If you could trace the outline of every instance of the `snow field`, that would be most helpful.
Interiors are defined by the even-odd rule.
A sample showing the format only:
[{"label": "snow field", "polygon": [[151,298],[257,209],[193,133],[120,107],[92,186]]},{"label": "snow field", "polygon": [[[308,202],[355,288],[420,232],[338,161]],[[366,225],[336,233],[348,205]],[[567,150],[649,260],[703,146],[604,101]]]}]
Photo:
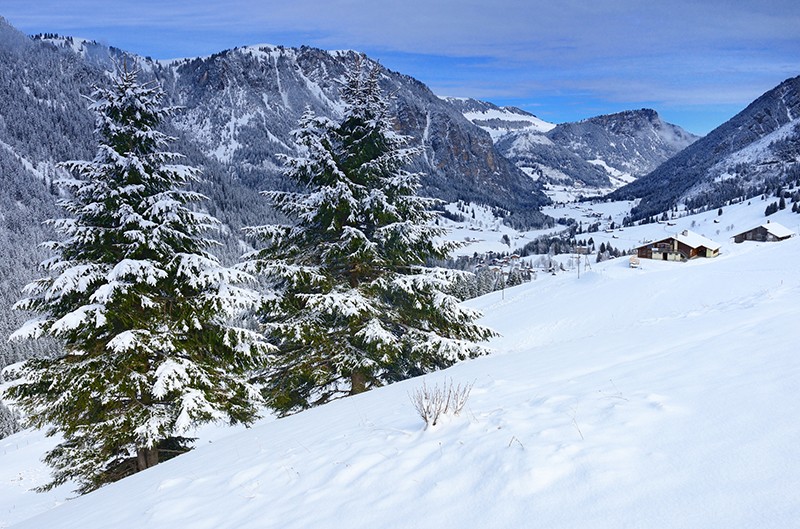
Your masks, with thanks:
[{"label": "snow field", "polygon": [[[495,353],[425,377],[428,386],[474,382],[466,410],[426,430],[408,395],[422,385],[417,378],[278,420],[267,419],[248,430],[202,438],[195,451],[45,512],[45,504],[25,504],[40,496],[19,495],[0,501],[0,524],[19,521],[19,528],[328,528],[333,526],[399,528],[529,527],[566,528],[713,528],[794,527],[800,518],[798,437],[800,359],[796,353],[796,327],[800,311],[800,237],[779,243],[724,243],[721,257],[678,264],[644,260],[642,269],[629,269],[625,258],[594,264],[587,274],[559,274],[467,302],[485,313],[482,322],[503,334],[490,343]],[[24,432],[1,441],[0,469],[35,468],[34,454],[9,447],[39,434]],[[763,222],[752,207],[735,221],[750,226]],[[30,484],[47,477],[30,474]]]}]

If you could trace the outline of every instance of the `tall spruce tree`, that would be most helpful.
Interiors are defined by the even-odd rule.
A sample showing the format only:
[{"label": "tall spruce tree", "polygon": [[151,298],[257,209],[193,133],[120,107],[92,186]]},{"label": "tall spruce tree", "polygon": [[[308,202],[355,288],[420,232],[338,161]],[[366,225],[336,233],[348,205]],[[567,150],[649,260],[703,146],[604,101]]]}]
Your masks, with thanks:
[{"label": "tall spruce tree", "polygon": [[457,361],[485,353],[475,342],[493,336],[493,332],[474,323],[479,313],[458,305],[458,299],[444,293],[463,271],[425,268],[427,259],[444,259],[454,246],[439,239],[444,230],[434,225],[434,216],[429,209],[434,201],[416,195],[420,176],[402,169],[417,151],[408,147],[408,138],[393,130],[386,100],[379,85],[380,69],[377,65],[367,68],[362,58],[349,70],[342,88],[345,112],[338,124],[306,110],[294,135],[300,156],[285,159],[287,177],[298,183],[301,191],[264,193],[292,222],[288,224],[251,227],[246,230],[266,243],[264,248],[245,256],[245,269],[264,272],[275,281],[277,294],[265,304],[262,312],[265,331],[278,347],[264,375],[265,391],[271,406],[284,414],[398,380],[450,366]]},{"label": "tall spruce tree", "polygon": [[32,424],[64,438],[44,459],[54,468],[51,487],[72,479],[78,481],[80,493],[153,465],[169,453],[187,449],[186,433],[197,424],[220,419],[247,423],[255,418],[260,395],[246,379],[252,367],[262,365],[269,346],[261,334],[230,323],[243,310],[260,303],[260,294],[241,285],[250,278],[245,272],[223,267],[209,249],[216,241],[203,235],[219,221],[188,206],[206,198],[184,188],[199,177],[199,170],[174,163],[181,155],[160,150],[173,139],[155,129],[174,109],[162,107],[163,93],[158,83],[139,84],[136,72],[125,69],[112,75],[111,87],[96,90],[91,108],[96,114],[99,148],[93,161],[74,161],[63,164],[75,177],[61,182],[72,193],[60,204],[72,217],[51,221],[64,240],[47,243],[56,255],[43,264],[50,274],[26,286],[26,297],[15,308],[39,313],[14,334],[13,338],[33,338],[46,334],[59,338],[65,346],[59,357],[28,362],[20,382],[8,391]]}]

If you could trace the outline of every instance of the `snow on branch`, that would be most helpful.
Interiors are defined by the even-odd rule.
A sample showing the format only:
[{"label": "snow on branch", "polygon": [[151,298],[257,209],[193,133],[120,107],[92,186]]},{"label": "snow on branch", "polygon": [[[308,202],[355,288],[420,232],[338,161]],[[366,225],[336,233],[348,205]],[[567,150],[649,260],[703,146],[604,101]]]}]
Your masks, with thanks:
[{"label": "snow on branch", "polygon": [[314,312],[329,314],[338,314],[348,317],[360,316],[374,312],[373,304],[374,300],[367,298],[357,289],[353,289],[343,292],[334,292],[326,294],[302,294],[298,296],[306,299],[308,309]]},{"label": "snow on branch", "polygon": [[384,327],[381,321],[377,317],[369,320],[367,324],[354,335],[359,339],[368,344],[376,345],[379,350],[385,347],[394,348],[398,346],[399,342],[396,336]]},{"label": "snow on branch", "polygon": [[87,291],[90,285],[99,280],[102,276],[103,267],[96,264],[88,264],[86,265],[78,265],[67,269],[54,279],[47,290],[44,294],[44,299],[48,300],[57,299],[76,292],[82,293]]},{"label": "snow on branch", "polygon": [[29,339],[35,339],[43,336],[46,330],[47,326],[52,321],[44,317],[38,317],[27,321],[18,329],[11,334],[8,339],[10,341]]},{"label": "snow on branch", "polygon": [[107,343],[106,348],[111,351],[118,353],[121,353],[140,348],[145,347],[148,343],[143,339],[150,336],[150,332],[145,330],[138,329],[136,330],[130,330],[119,333]]},{"label": "snow on branch", "polygon": [[109,283],[121,281],[128,281],[143,282],[152,286],[156,284],[159,279],[167,278],[167,272],[157,267],[153,261],[147,260],[125,259],[116,264],[106,278]]},{"label": "snow on branch", "polygon": [[98,304],[82,305],[54,322],[50,328],[50,332],[57,336],[73,331],[88,324],[92,324],[96,327],[100,327],[105,324],[104,306]]}]

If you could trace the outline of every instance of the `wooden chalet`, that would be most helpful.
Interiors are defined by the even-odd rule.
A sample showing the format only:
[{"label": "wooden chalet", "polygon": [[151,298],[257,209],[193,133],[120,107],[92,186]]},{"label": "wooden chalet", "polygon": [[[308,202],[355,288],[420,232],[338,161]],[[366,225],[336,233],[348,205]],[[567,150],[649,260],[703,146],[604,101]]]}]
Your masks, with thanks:
[{"label": "wooden chalet", "polygon": [[698,257],[712,258],[718,256],[721,245],[703,236],[685,229],[684,231],[674,236],[648,243],[637,248],[637,257],[642,258],[672,261],[684,261]]},{"label": "wooden chalet", "polygon": [[739,243],[746,241],[771,242],[781,241],[789,238],[795,234],[792,231],[780,224],[767,221],[768,222],[741,233],[734,236],[734,242]]}]

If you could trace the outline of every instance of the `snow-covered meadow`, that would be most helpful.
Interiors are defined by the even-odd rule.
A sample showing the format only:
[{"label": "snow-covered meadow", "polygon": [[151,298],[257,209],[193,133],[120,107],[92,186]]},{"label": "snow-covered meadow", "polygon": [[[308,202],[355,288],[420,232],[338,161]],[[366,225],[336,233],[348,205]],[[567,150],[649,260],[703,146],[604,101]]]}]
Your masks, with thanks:
[{"label": "snow-covered meadow", "polygon": [[[596,249],[603,243],[610,244],[622,251],[628,251],[648,242],[672,236],[685,230],[690,230],[724,245],[731,242],[733,236],[770,220],[784,225],[795,233],[800,233],[800,216],[786,209],[768,217],[763,216],[766,205],[777,200],[754,198],[745,202],[724,207],[720,216],[717,209],[691,215],[683,216],[664,222],[621,228],[623,221],[633,205],[634,201],[614,202],[577,202],[559,203],[543,208],[543,212],[556,219],[562,218],[573,219],[582,224],[584,232],[576,235],[579,240],[593,239]],[[505,225],[486,208],[472,204],[464,204],[465,213],[452,204],[447,209],[452,213],[462,214],[466,219],[462,222],[446,221],[450,238],[465,243],[456,251],[456,255],[484,254],[488,252],[503,253],[517,252],[527,243],[541,235],[555,235],[565,227],[558,225],[552,228],[529,231],[519,231]],[[594,223],[600,223],[599,231],[592,232],[585,231]],[[570,255],[563,255],[561,259],[568,263]],[[504,235],[510,241],[510,245],[503,241]],[[610,229],[612,221],[615,227]]]},{"label": "snow-covered meadow", "polygon": [[[426,385],[474,384],[463,414],[426,429],[408,397],[423,385],[420,379],[410,380],[278,420],[266,419],[249,429],[204,429],[195,451],[66,503],[68,487],[37,495],[27,490],[46,481],[48,469],[36,459],[52,444],[39,433],[28,431],[0,440],[0,527],[39,528],[330,528],[494,527],[601,528],[789,528],[800,524],[800,422],[800,360],[796,328],[800,311],[800,236],[780,243],[731,243],[730,236],[764,222],[762,201],[676,220],[675,226],[657,224],[591,235],[622,249],[683,229],[691,229],[723,244],[721,257],[678,263],[643,260],[641,269],[630,269],[626,258],[592,264],[591,270],[548,277],[467,302],[485,313],[482,321],[502,334],[490,344],[495,353],[425,377]],[[800,216],[784,211],[769,217],[796,231]],[[605,215],[618,215],[608,203]]]}]

